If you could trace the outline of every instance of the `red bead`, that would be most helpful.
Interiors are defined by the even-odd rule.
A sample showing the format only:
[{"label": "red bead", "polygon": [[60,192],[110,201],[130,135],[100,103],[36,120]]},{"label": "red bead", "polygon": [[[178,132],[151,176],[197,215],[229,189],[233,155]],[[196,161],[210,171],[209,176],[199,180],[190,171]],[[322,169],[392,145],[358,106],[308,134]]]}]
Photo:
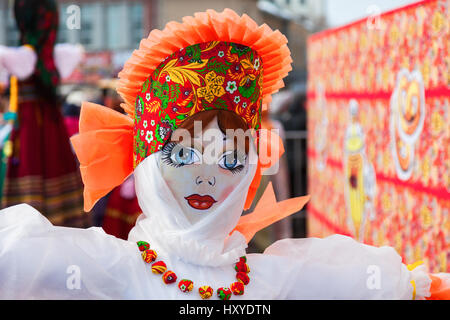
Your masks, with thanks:
[{"label": "red bead", "polygon": [[241,282],[238,281],[233,283],[230,286],[231,291],[236,295],[243,295],[244,293],[244,284]]},{"label": "red bead", "polygon": [[183,292],[188,292],[192,291],[193,287],[194,286],[192,281],[187,279],[182,279],[179,283],[178,285],[179,289]]},{"label": "red bead", "polygon": [[248,273],[250,272],[250,268],[248,266],[245,262],[241,260],[242,261],[237,262],[235,266],[235,270],[238,272],[243,272]]},{"label": "red bead", "polygon": [[249,283],[250,279],[248,275],[246,274],[248,273],[242,272],[238,272],[236,275],[236,279],[241,282],[245,285],[247,285]]},{"label": "red bead", "polygon": [[168,284],[176,282],[177,278],[176,274],[172,271],[169,270],[164,273],[162,278],[164,282],[164,283]]}]

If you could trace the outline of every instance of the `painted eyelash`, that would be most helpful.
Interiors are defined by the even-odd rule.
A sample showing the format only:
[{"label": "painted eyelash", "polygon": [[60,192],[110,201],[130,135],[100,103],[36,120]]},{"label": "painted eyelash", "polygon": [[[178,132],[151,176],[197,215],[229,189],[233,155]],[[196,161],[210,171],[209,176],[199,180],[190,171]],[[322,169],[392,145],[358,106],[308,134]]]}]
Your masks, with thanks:
[{"label": "painted eyelash", "polygon": [[182,163],[174,163],[172,159],[171,158],[173,148],[178,144],[174,142],[168,142],[163,148],[161,151],[162,153],[162,161],[166,164],[170,165],[177,168],[184,166],[184,164]]},{"label": "painted eyelash", "polygon": [[236,167],[231,169],[226,169],[224,170],[228,170],[234,174],[241,172],[244,168],[244,165],[240,165]]}]

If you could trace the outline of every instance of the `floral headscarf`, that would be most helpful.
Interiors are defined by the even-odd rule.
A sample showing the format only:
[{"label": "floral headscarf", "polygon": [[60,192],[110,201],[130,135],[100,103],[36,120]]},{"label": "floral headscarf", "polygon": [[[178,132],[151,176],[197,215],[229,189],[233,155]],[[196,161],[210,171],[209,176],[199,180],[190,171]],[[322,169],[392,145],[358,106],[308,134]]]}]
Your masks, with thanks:
[{"label": "floral headscarf", "polygon": [[137,96],[135,106],[134,149],[134,167],[149,155],[160,150],[170,137],[171,133],[186,119],[199,112],[214,109],[228,110],[237,114],[247,123],[249,129],[259,130],[261,121],[263,69],[260,56],[249,47],[231,42],[219,41],[212,41],[203,43],[192,45],[177,51],[165,59],[145,82]]}]

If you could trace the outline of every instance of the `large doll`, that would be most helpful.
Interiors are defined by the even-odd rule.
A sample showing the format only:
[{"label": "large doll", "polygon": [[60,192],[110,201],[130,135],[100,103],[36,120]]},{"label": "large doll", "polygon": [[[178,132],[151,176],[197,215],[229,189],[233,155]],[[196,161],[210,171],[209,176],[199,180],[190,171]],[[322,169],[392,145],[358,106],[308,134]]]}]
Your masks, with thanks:
[{"label": "large doll", "polygon": [[38,212],[27,205],[20,205],[0,211],[0,298],[108,299],[284,299],[422,299],[426,297],[443,298],[448,292],[447,274],[429,275],[423,265],[405,266],[393,248],[366,246],[348,237],[336,235],[323,239],[287,239],[275,242],[261,254],[245,254],[247,244],[256,231],[300,209],[309,197],[276,202],[270,185],[253,212],[241,217],[241,213],[252,201],[263,170],[272,164],[262,154],[279,155],[282,150],[274,134],[268,136],[260,127],[262,110],[270,100],[270,94],[282,87],[282,79],[290,69],[291,58],[284,36],[264,25],[259,26],[246,15],[239,16],[229,9],[221,13],[209,11],[184,18],[182,24],[169,23],[163,31],[155,30],[141,43],[121,72],[119,92],[125,100],[124,115],[102,106],[86,103],[81,107],[80,134],[71,139],[78,155],[85,188],[85,210],[91,209],[94,203],[134,172],[136,192],[142,212],[126,241],[106,234],[101,228],[80,229],[55,227]]},{"label": "large doll", "polygon": [[61,107],[57,93],[57,88],[61,79],[70,75],[82,57],[81,47],[68,44],[55,45],[59,17],[56,2],[52,0],[15,0],[14,5],[14,14],[20,36],[18,40],[20,47],[12,48],[0,47],[0,70],[17,78],[17,118],[14,122],[10,138],[11,145],[1,203],[3,208],[22,203],[26,203],[37,209],[54,224],[75,227],[86,227],[91,225],[89,217],[82,213],[83,202],[82,198],[83,186],[61,112]]}]

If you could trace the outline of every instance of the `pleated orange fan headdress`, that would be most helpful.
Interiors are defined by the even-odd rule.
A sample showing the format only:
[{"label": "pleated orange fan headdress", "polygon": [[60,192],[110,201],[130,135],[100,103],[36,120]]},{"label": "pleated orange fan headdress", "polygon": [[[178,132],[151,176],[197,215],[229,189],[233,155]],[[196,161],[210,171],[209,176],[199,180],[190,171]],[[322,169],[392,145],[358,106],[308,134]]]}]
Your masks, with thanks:
[{"label": "pleated orange fan headdress", "polygon": [[[80,169],[85,187],[84,192],[85,210],[90,211],[98,199],[123,182],[140,162],[152,153],[159,151],[169,138],[171,133],[186,119],[196,113],[211,109],[226,109],[239,115],[251,129],[260,130],[262,111],[266,109],[272,95],[284,86],[283,79],[291,69],[291,59],[286,37],[277,30],[273,31],[265,24],[258,26],[248,15],[239,16],[229,8],[220,13],[210,10],[183,18],[183,23],[169,22],[163,30],[153,30],[146,39],[141,40],[139,49],[135,50],[119,75],[118,92],[125,102],[121,106],[128,115],[123,115],[105,107],[86,102],[82,106],[80,118],[80,134],[71,139],[80,162]],[[307,202],[305,198],[300,201],[292,199],[277,204],[286,214],[278,214],[276,218],[268,218],[266,211],[264,217],[256,212],[250,214],[256,219],[246,219],[239,230],[246,234],[251,234],[250,230],[255,230],[255,221],[265,221],[258,228],[269,224],[292,212],[298,211]],[[265,147],[269,155],[276,155],[278,159],[284,151],[280,139],[274,133],[260,137],[259,148]],[[250,207],[261,179],[261,171],[271,165],[261,162],[248,192],[245,207]],[[265,197],[276,203],[270,187],[272,193]]]}]

